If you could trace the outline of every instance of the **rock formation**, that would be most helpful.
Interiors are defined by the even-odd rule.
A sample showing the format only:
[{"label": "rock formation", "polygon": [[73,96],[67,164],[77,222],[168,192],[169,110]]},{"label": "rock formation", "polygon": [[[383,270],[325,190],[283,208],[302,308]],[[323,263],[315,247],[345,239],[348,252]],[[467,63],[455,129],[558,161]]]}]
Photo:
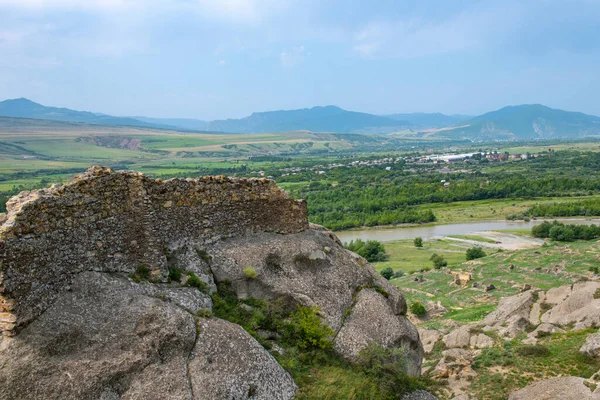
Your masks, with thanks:
[{"label": "rock formation", "polygon": [[[170,266],[194,273],[213,291],[218,283],[228,281],[239,298],[282,300],[285,304],[318,307],[325,323],[334,330],[334,349],[351,360],[370,342],[406,348],[409,374],[419,375],[423,351],[417,331],[407,319],[405,298],[376,273],[365,260],[345,250],[332,232],[308,223],[305,203],[288,198],[272,181],[209,177],[190,179],[154,180],[137,173],[93,167],[68,184],[20,194],[9,201],[4,224],[0,230],[0,398],[126,399],[247,399],[292,399],[297,388],[291,378],[259,343],[237,325],[215,318],[197,318],[198,310],[212,310],[211,297],[196,289],[168,283]],[[148,273],[148,281],[136,282],[130,276],[142,267]]]}]

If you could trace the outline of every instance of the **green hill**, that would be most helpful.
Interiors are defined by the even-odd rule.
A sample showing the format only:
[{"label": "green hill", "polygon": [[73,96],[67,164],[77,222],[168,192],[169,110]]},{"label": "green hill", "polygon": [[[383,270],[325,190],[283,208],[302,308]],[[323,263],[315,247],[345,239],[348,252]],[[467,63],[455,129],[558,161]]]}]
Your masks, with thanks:
[{"label": "green hill", "polygon": [[550,108],[539,104],[510,106],[478,116],[462,123],[460,127],[440,132],[438,134],[445,137],[478,140],[483,140],[538,139],[569,138],[576,138],[600,135],[600,117],[585,114],[578,112],[572,112]]}]

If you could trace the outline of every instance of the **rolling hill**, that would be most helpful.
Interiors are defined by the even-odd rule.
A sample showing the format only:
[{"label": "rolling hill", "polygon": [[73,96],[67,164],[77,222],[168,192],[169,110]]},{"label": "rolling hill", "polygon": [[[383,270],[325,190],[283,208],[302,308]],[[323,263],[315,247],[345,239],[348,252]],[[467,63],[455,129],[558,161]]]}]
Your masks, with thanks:
[{"label": "rolling hill", "polygon": [[389,133],[408,126],[408,122],[395,120],[391,118],[364,113],[348,111],[335,106],[325,106],[294,110],[262,112],[254,113],[248,117],[240,119],[217,120],[209,122],[207,129],[214,131],[248,133],[257,133],[286,131],[307,130],[315,132],[356,133]]},{"label": "rolling hill", "polygon": [[510,106],[475,117],[467,121],[462,122],[460,127],[439,132],[438,135],[458,139],[485,140],[496,139],[501,140],[526,139],[576,138],[600,135],[600,117],[585,114],[578,112],[572,112],[551,108],[538,104]]},{"label": "rolling hill", "polygon": [[10,117],[25,118],[84,123],[91,124],[130,126],[150,127],[161,127],[168,128],[169,126],[153,124],[126,117],[118,117],[84,111],[77,111],[66,108],[48,107],[23,98],[11,99],[0,102],[0,116],[5,117]]}]

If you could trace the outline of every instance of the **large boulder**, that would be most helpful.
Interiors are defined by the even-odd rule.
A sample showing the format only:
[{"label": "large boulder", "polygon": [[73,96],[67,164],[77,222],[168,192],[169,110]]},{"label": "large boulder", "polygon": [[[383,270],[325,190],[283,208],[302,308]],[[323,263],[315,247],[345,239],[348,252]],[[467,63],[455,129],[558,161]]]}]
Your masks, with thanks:
[{"label": "large boulder", "polygon": [[546,301],[550,304],[557,304],[542,316],[541,321],[555,325],[566,326],[573,324],[575,329],[582,329],[600,325],[600,298],[596,298],[596,292],[600,287],[600,282],[588,281],[574,284],[571,290],[566,289],[558,291],[561,294],[549,299],[550,289],[546,297]]},{"label": "large boulder", "polygon": [[201,400],[228,399],[242,400],[251,399],[290,399],[294,397],[297,388],[291,376],[283,371],[270,354],[256,340],[249,340],[249,334],[238,325],[219,319],[212,318],[199,320],[199,333],[196,345],[189,360],[189,372],[195,399]]},{"label": "large boulder", "polygon": [[394,314],[387,303],[387,299],[380,293],[372,289],[363,289],[358,293],[356,303],[347,319],[335,338],[335,348],[338,352],[351,358],[356,358],[362,349],[372,342],[388,347],[402,347],[406,349],[408,362],[408,373],[415,376],[420,375],[421,362],[423,355],[423,350],[420,345],[418,331],[412,324],[406,324],[403,319]]},{"label": "large boulder", "polygon": [[582,346],[579,351],[580,353],[589,357],[598,358],[600,357],[600,333],[595,333],[587,336],[586,341]]},{"label": "large boulder", "polygon": [[[385,346],[400,346],[406,349],[408,357],[408,372],[413,375],[420,374],[423,351],[417,330],[406,316],[406,302],[401,293],[384,279],[362,258],[344,249],[338,239],[331,231],[312,225],[310,229],[299,233],[283,235],[272,233],[264,233],[222,240],[206,248],[211,258],[211,268],[216,282],[230,281],[233,289],[240,298],[254,298],[266,300],[284,299],[287,304],[298,304],[309,307],[318,307],[325,323],[337,333],[334,339],[335,349],[352,361],[370,341]],[[256,272],[256,276],[246,276],[248,268]]]},{"label": "large boulder", "polygon": [[[223,325],[228,323],[216,320],[201,321],[202,332],[198,334],[194,317],[187,308],[210,307],[210,302],[197,289],[187,288],[173,292],[171,288],[162,289],[153,285],[135,284],[125,277],[93,272],[78,274],[67,292],[60,297],[56,303],[14,337],[4,339],[4,348],[0,356],[0,398],[11,399],[157,399],[219,398],[203,396],[208,391],[232,394],[229,398],[248,398],[233,394],[247,393],[251,384],[257,399],[293,399],[295,387],[291,378],[253,338],[238,327],[234,329]],[[241,379],[224,379],[227,371],[219,368],[207,369],[197,368],[200,355],[213,357],[216,365],[223,365],[223,357],[235,356],[232,367]],[[237,348],[234,355],[226,349],[234,344]],[[188,291],[195,290],[196,302]],[[282,394],[278,397],[270,395],[275,392]]]},{"label": "large boulder", "polygon": [[509,395],[509,400],[564,400],[596,400],[600,399],[600,394],[594,393],[584,384],[585,380],[583,378],[568,376],[570,377],[560,377],[534,383]]}]

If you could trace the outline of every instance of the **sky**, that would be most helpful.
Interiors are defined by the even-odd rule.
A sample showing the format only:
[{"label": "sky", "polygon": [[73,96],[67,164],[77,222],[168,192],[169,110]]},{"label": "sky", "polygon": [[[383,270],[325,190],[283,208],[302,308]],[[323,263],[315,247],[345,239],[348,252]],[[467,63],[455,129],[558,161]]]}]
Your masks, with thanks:
[{"label": "sky", "polygon": [[43,104],[117,115],[196,118],[206,120],[243,117],[258,111],[305,108],[320,105],[336,105],[349,110],[381,114],[412,112],[437,112],[476,115],[508,105],[539,103],[556,108],[600,115],[600,0],[464,0],[123,0],[0,0],[0,99],[25,97]]}]

